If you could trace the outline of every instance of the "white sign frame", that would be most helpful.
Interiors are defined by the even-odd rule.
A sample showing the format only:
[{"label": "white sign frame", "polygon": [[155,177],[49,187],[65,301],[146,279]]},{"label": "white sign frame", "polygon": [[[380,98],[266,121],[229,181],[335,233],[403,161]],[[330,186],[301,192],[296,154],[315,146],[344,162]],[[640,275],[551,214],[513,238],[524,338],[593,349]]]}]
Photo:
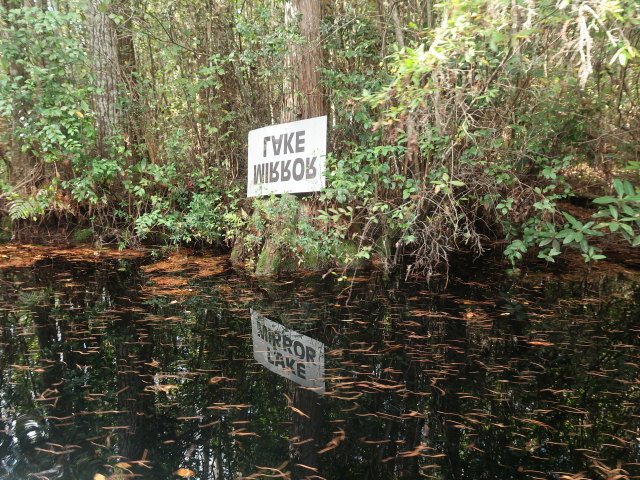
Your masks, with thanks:
[{"label": "white sign frame", "polygon": [[265,317],[251,308],[251,314],[253,349],[255,360],[269,370],[302,386],[319,394],[325,393],[325,365],[324,344],[305,335],[289,329]]},{"label": "white sign frame", "polygon": [[264,127],[250,131],[248,135],[248,154],[247,197],[275,194],[313,192],[322,190],[326,186],[325,164],[327,145],[327,115],[308,119]]}]

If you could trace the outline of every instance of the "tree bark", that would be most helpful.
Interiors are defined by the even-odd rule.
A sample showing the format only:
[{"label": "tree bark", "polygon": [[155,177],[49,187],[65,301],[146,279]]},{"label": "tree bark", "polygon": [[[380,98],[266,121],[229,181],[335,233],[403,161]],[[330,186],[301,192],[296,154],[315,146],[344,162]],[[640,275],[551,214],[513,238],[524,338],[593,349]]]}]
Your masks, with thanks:
[{"label": "tree bark", "polygon": [[141,146],[143,142],[143,122],[138,108],[140,101],[138,78],[138,65],[134,41],[133,22],[134,10],[139,7],[129,2],[118,2],[118,12],[123,16],[124,20],[118,27],[117,38],[118,73],[121,75],[120,79],[128,96],[128,108],[120,114],[125,143],[130,151],[134,162],[141,158]]},{"label": "tree bark", "polygon": [[283,113],[283,121],[292,121],[320,116],[325,113],[324,102],[324,97],[320,80],[320,70],[323,56],[320,41],[320,26],[322,18],[322,0],[288,0],[285,5],[285,20],[288,26],[298,26],[302,42],[292,42],[286,61],[289,78],[285,87],[285,107]]},{"label": "tree bark", "polygon": [[96,122],[98,153],[103,157],[108,157],[110,148],[113,144],[114,137],[119,133],[120,118],[117,106],[118,94],[117,90],[119,74],[118,44],[114,22],[109,16],[104,2],[100,0],[90,0],[87,7],[86,16],[88,35],[88,45],[95,77],[95,86],[97,90],[94,96],[94,107],[96,114]]}]

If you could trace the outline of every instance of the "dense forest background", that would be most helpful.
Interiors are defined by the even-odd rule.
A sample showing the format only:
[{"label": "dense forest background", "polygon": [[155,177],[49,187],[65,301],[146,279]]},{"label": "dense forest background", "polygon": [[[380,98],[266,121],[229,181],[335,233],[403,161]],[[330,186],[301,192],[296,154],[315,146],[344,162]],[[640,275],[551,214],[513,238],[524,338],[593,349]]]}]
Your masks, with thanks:
[{"label": "dense forest background", "polygon": [[[14,239],[38,229],[61,234],[88,227],[95,242],[134,246],[145,241],[169,244],[227,245],[236,258],[259,270],[356,263],[375,257],[388,270],[402,264],[408,271],[429,274],[446,263],[453,252],[501,251],[514,264],[529,252],[551,261],[567,250],[577,251],[588,261],[604,258],[607,241],[640,244],[640,198],[637,180],[640,169],[640,7],[635,0],[411,0],[178,0],[2,0],[0,10],[0,154],[3,171],[1,205]],[[330,139],[326,190],[318,194],[245,199],[247,131],[274,123],[328,114]],[[265,267],[264,257],[280,262]]]}]

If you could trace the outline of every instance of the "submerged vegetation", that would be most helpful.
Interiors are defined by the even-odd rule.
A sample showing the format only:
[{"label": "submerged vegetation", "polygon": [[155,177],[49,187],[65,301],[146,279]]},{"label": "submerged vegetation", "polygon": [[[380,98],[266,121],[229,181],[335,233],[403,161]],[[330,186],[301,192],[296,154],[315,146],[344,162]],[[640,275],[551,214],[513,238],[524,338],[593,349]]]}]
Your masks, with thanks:
[{"label": "submerged vegetation", "polygon": [[[448,264],[451,253],[499,251],[515,265],[530,251],[549,261],[573,248],[587,261],[604,258],[607,243],[640,244],[640,194],[637,181],[640,168],[640,8],[635,0],[485,0],[419,1],[267,0],[196,0],[188,2],[71,0],[22,2],[3,0],[0,7],[0,153],[4,168],[1,202],[15,238],[38,229],[67,234],[75,229],[90,228],[95,242],[132,246],[141,242],[222,245],[233,248],[233,257],[257,269],[273,270],[355,264],[375,257],[388,270],[401,266],[409,272],[430,274]],[[330,139],[326,189],[318,194],[245,199],[247,131],[309,114],[329,114]],[[301,68],[302,58],[313,58],[313,75]]]}]

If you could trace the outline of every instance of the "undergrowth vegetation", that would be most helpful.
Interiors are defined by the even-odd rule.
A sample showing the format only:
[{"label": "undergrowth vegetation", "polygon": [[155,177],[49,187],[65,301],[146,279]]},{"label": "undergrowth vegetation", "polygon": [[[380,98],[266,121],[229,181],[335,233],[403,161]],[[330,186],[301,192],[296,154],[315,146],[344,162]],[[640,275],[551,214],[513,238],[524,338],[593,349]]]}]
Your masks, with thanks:
[{"label": "undergrowth vegetation", "polygon": [[[514,266],[531,251],[550,262],[571,248],[590,261],[604,258],[603,242],[613,240],[640,245],[639,137],[640,133],[640,8],[633,0],[452,0],[440,4],[326,1],[319,40],[324,54],[321,74],[331,131],[326,189],[319,194],[245,199],[247,130],[282,121],[286,92],[283,86],[294,74],[286,60],[289,49],[306,42],[294,25],[281,21],[287,2],[197,2],[181,5],[155,0],[141,5],[125,2],[68,1],[42,8],[4,2],[0,10],[2,72],[0,79],[1,152],[5,169],[2,202],[15,230],[38,226],[70,228],[90,225],[97,243],[115,243],[123,248],[144,242],[233,246],[237,258],[255,265],[266,248],[299,266],[349,265],[376,257],[387,270],[402,266],[406,273],[430,274],[447,266],[453,253],[465,252],[478,256],[489,250],[500,251]],[[86,39],[101,13],[113,30],[118,59],[111,129],[105,135],[104,76]],[[578,217],[565,207],[575,198],[587,199],[587,208]],[[87,14],[96,4],[99,14]]]}]

